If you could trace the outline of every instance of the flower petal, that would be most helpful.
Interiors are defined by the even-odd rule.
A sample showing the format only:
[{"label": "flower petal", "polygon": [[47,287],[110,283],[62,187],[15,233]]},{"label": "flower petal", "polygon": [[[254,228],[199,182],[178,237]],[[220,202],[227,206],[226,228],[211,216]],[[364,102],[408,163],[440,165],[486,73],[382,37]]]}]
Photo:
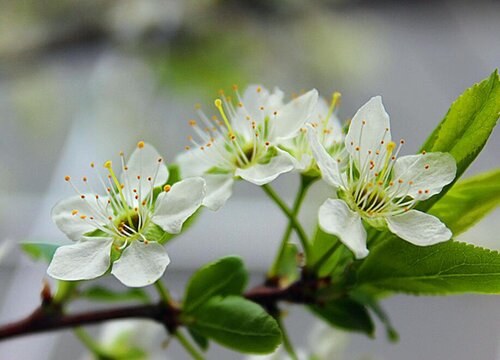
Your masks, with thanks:
[{"label": "flower petal", "polygon": [[340,165],[343,159],[338,159],[334,160],[328,153],[318,139],[318,135],[316,131],[312,126],[308,124],[307,127],[307,134],[311,150],[314,157],[321,171],[324,180],[329,184],[335,187],[340,187],[342,183]]},{"label": "flower petal", "polygon": [[323,145],[328,148],[343,141],[344,137],[342,130],[342,126],[340,121],[335,113],[333,113],[328,117],[330,110],[330,106],[323,97],[319,97],[317,105],[309,121],[311,123],[318,123],[322,130],[329,130],[324,136]]},{"label": "flower petal", "polygon": [[180,233],[183,224],[201,205],[206,193],[206,184],[204,179],[196,177],[177,182],[173,185],[169,192],[163,192],[157,197],[154,213],[152,217],[152,221],[161,227],[167,232],[173,234]]},{"label": "flower petal", "polygon": [[319,208],[319,225],[323,231],[338,236],[342,242],[352,251],[358,260],[367,256],[369,252],[366,246],[366,237],[367,235],[360,216],[357,212],[352,211],[343,200],[335,199],[329,199]]},{"label": "flower petal", "polygon": [[389,117],[385,110],[380,95],[372,98],[356,112],[352,120],[347,134],[345,140],[346,149],[355,160],[358,170],[363,168],[368,161],[374,160],[374,172],[378,171],[384,166],[387,150],[386,146],[391,141],[390,124]]},{"label": "flower petal", "polygon": [[400,215],[389,217],[387,219],[387,223],[390,231],[406,241],[419,246],[427,246],[449,240],[452,236],[451,232],[437,217],[415,210],[411,210]]},{"label": "flower petal", "polygon": [[203,176],[203,177],[206,182],[206,195],[204,199],[202,204],[206,207],[213,211],[215,211],[222,207],[231,196],[234,182],[232,174],[231,176],[224,175],[208,174]]},{"label": "flower petal", "polygon": [[48,275],[54,278],[67,281],[84,280],[93,279],[102,275],[106,272],[110,264],[110,255],[113,239],[105,237],[85,237],[75,244],[71,245],[62,246],[57,249],[47,271]]},{"label": "flower petal", "polygon": [[396,196],[402,197],[408,195],[414,198],[424,200],[440,192],[444,186],[452,182],[456,174],[456,163],[454,158],[448,153],[435,152],[423,154],[405,156],[397,159],[394,165],[393,172],[393,178],[395,183],[402,179],[404,185],[397,187]]},{"label": "flower petal", "polygon": [[[107,205],[107,197],[98,198],[94,195],[90,194],[84,194],[85,198],[82,199],[80,195],[72,196],[57,203],[52,210],[51,215],[52,219],[58,228],[72,240],[77,241],[81,239],[84,234],[95,230],[97,225],[101,225],[107,222],[104,218],[112,214],[111,210]],[[90,216],[95,219],[90,221]]]},{"label": "flower petal", "polygon": [[274,156],[267,164],[256,164],[244,169],[239,168],[235,170],[235,175],[240,177],[247,181],[259,186],[266,184],[272,181],[282,174],[292,171],[295,167],[294,158],[288,153],[280,149],[276,149],[279,155]]},{"label": "flower petal", "polygon": [[119,260],[115,261],[111,272],[115,277],[125,285],[129,287],[141,287],[149,285],[158,280],[163,274],[167,266],[171,261],[164,247],[156,242],[147,242],[133,241],[123,252]]},{"label": "flower petal", "polygon": [[[127,195],[133,195],[132,189],[136,189],[141,195],[142,200],[149,194],[153,187],[162,185],[168,180],[169,174],[168,168],[160,155],[152,145],[146,143],[142,148],[136,148],[130,157],[127,163],[127,170],[124,170],[121,177],[122,182],[125,186],[124,193]],[[130,205],[135,206],[136,201],[133,199],[127,199]],[[147,179],[149,178],[153,179],[150,181]],[[160,163],[159,159],[162,159]]]},{"label": "flower petal", "polygon": [[[183,178],[193,177],[202,175],[209,170],[216,164],[220,162],[220,153],[218,153],[219,149],[214,148],[224,141],[217,140],[211,148],[203,150],[196,148],[191,148],[191,149],[181,153],[176,158],[176,163],[179,167],[181,176]],[[207,161],[203,161],[203,159],[207,159]]]},{"label": "flower petal", "polygon": [[288,103],[282,108],[278,110],[276,115],[271,117],[270,123],[272,128],[271,133],[272,138],[278,141],[291,138],[297,135],[301,127],[303,127],[306,122],[311,116],[316,106],[318,99],[318,94],[317,90],[313,89]]}]

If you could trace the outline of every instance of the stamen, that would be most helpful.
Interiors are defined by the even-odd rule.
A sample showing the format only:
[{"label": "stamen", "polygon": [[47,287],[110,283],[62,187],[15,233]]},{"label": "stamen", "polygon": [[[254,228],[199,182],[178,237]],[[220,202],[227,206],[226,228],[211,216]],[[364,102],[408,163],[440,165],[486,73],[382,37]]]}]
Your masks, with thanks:
[{"label": "stamen", "polygon": [[222,102],[221,99],[216,99],[214,102],[215,105],[219,111],[230,133],[232,134],[233,132],[231,125],[226,115],[222,106]]}]

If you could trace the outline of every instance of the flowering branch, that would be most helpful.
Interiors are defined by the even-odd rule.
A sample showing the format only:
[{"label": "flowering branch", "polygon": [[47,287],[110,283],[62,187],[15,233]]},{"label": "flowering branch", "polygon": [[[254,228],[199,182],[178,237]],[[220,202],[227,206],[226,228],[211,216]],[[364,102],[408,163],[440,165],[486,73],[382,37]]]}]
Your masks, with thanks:
[{"label": "flowering branch", "polygon": [[[161,302],[157,304],[139,305],[65,315],[59,306],[42,305],[26,318],[0,327],[0,341],[19,336],[68,328],[86,325],[90,325],[112,320],[128,318],[138,318],[149,319],[163,324],[172,334],[181,324],[179,317],[181,310],[172,302]],[[322,279],[309,279],[298,281],[285,288],[280,288],[268,285],[260,285],[249,290],[244,294],[245,298],[261,305],[269,311],[276,311],[278,303],[282,301],[293,303],[304,303],[311,304],[317,301],[310,293],[311,290],[318,287],[323,281]]]}]

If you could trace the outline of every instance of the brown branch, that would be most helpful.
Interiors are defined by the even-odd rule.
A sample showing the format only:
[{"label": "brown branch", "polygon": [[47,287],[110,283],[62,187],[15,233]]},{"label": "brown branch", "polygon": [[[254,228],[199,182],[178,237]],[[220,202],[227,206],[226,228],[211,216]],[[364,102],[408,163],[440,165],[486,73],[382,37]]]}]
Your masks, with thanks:
[{"label": "brown branch", "polygon": [[[93,311],[76,314],[63,314],[59,308],[49,305],[43,305],[36,309],[32,314],[21,320],[0,327],[0,341],[14,337],[36,333],[57,330],[73,327],[96,324],[110,320],[129,318],[138,318],[149,319],[163,324],[171,333],[181,324],[179,320],[180,309],[173,304],[157,304],[130,306],[106,310]],[[261,305],[270,312],[276,311],[278,302],[285,301],[296,303],[310,303],[315,300],[306,293],[318,285],[321,279],[312,281],[300,280],[286,288],[265,285],[254,287],[245,293],[244,297]]]}]

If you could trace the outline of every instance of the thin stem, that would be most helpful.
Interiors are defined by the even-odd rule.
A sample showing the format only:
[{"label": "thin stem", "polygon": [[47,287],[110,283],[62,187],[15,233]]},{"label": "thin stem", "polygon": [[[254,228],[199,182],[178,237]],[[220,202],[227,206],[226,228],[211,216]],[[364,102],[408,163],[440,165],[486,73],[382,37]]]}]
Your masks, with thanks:
[{"label": "thin stem", "polygon": [[204,360],[204,359],[203,355],[199,353],[196,349],[188,340],[178,329],[174,334],[174,335],[184,348],[192,357],[193,359],[198,360]]},{"label": "thin stem", "polygon": [[170,294],[168,290],[161,281],[162,280],[159,280],[154,283],[154,284],[162,300],[165,304],[169,304],[171,300],[171,298]]},{"label": "thin stem", "polygon": [[[276,275],[280,264],[284,255],[286,247],[290,238],[293,228],[293,222],[289,219],[287,227],[283,235],[280,246],[277,255],[273,264],[269,272],[268,277],[272,277]],[[298,194],[297,195],[292,208],[292,214],[296,219],[297,217],[306,194],[310,186],[314,181],[314,179],[302,175]]]},{"label": "thin stem", "polygon": [[98,357],[101,355],[101,350],[99,346],[96,342],[83,328],[79,327],[74,327],[73,331],[75,335],[88,350]]},{"label": "thin stem", "polygon": [[287,332],[283,322],[280,316],[279,315],[276,319],[281,329],[282,335],[283,345],[286,351],[292,360],[299,360],[299,359],[294,349]]},{"label": "thin stem", "polygon": [[323,264],[339,249],[342,244],[341,241],[337,240],[332,247],[323,254],[319,260],[314,264],[313,269],[314,272],[318,272]]},{"label": "thin stem", "polygon": [[302,226],[298,221],[292,212],[286,204],[272,188],[267,184],[262,186],[267,195],[276,203],[288,218],[297,233],[307,259],[310,252],[310,246],[308,238]]}]

